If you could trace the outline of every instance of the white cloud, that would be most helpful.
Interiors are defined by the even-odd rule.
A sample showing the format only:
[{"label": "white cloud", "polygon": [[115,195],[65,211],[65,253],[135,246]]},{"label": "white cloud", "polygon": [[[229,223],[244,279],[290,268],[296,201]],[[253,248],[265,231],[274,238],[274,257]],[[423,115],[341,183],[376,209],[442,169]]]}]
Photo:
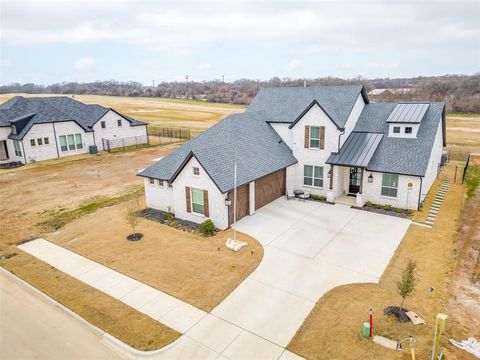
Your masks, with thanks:
[{"label": "white cloud", "polygon": [[81,71],[87,70],[91,68],[95,65],[96,62],[94,58],[90,57],[83,57],[76,60],[73,65],[74,69]]},{"label": "white cloud", "polygon": [[197,64],[196,68],[200,70],[206,70],[211,68],[211,65],[208,63],[199,63],[201,64]]},{"label": "white cloud", "polygon": [[285,67],[286,70],[294,70],[299,68],[303,66],[304,62],[302,60],[298,59],[294,59],[287,63],[287,64]]}]

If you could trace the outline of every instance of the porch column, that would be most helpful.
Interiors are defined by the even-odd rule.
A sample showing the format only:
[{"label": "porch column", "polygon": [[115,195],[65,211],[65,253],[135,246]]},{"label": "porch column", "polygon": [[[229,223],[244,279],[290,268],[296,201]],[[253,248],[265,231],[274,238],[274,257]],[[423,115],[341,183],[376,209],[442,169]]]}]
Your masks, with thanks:
[{"label": "porch column", "polygon": [[334,169],[334,165],[331,165],[330,168],[330,176],[329,189],[332,190],[333,188],[333,183]]},{"label": "porch column", "polygon": [[255,182],[253,181],[249,183],[249,215],[253,215],[255,212]]},{"label": "porch column", "polygon": [[363,186],[364,174],[364,170],[362,167],[361,171],[360,184],[359,193],[362,194],[363,194]]}]

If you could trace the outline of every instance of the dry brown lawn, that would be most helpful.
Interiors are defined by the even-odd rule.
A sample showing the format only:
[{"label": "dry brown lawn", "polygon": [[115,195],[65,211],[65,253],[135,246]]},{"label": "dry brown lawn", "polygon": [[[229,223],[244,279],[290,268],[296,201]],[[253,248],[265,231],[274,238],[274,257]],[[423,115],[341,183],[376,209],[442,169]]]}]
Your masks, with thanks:
[{"label": "dry brown lawn", "polygon": [[[429,345],[417,344],[417,354],[419,359],[427,359],[432,342],[434,316],[439,312],[448,312],[448,281],[451,276],[456,258],[456,244],[460,215],[465,196],[465,187],[458,185],[451,185],[435,223],[432,229],[411,225],[404,238],[378,284],[362,284],[341,286],[332,290],[320,299],[289,345],[288,349],[308,359],[406,359],[410,358],[406,352],[398,353],[375,344],[371,341],[361,337],[361,323],[368,320],[368,310],[373,307],[374,315],[374,333],[398,340],[412,335]],[[396,293],[395,284],[409,258],[417,262],[418,283],[414,295],[406,300],[405,307],[416,312],[427,321],[426,325],[401,324],[383,315],[383,309],[390,305],[399,305],[401,299]],[[467,359],[466,354],[448,345],[446,339],[463,335],[458,333],[458,318],[456,322],[447,320],[447,332],[443,341],[448,359]],[[426,291],[430,287],[434,288],[433,292]]]},{"label": "dry brown lawn", "polygon": [[449,115],[446,119],[447,125],[447,149],[457,152],[461,152],[480,153],[480,115],[476,115],[472,114],[471,116],[465,116],[459,117]]},{"label": "dry brown lawn", "polygon": [[143,233],[144,238],[136,242],[127,241],[126,236],[132,232],[125,220],[125,214],[129,207],[128,202],[102,209],[69,224],[58,232],[43,236],[58,244],[178,298],[205,311],[209,312],[227,296],[257,267],[263,256],[263,248],[256,240],[244,234],[238,234],[240,239],[249,243],[248,247],[239,252],[228,250],[224,245],[227,238],[232,236],[232,230],[220,232],[215,236],[206,238],[180,230],[149,220],[141,219],[135,231]]}]

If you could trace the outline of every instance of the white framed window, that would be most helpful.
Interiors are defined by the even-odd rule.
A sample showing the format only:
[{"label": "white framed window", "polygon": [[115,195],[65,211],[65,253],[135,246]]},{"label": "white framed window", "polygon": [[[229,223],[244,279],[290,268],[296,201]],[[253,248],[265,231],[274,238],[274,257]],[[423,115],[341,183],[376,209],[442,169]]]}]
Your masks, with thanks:
[{"label": "white framed window", "polygon": [[164,181],[162,180],[158,180],[158,185],[163,187],[164,185]]},{"label": "white framed window", "polygon": [[393,129],[393,133],[398,134],[400,133],[400,127],[398,126],[394,126]]},{"label": "white framed window", "polygon": [[323,186],[323,176],[324,168],[319,166],[305,165],[304,166],[304,185],[306,186],[310,186],[322,188]]},{"label": "white framed window", "polygon": [[30,139],[30,143],[32,147],[36,146],[36,144],[35,139]]},{"label": "white framed window", "polygon": [[14,140],[13,142],[14,146],[15,155],[19,157],[23,156],[22,155],[22,153],[20,143],[18,140]]},{"label": "white framed window", "polygon": [[310,134],[309,147],[312,148],[320,148],[320,127],[315,127],[311,126],[310,129]]},{"label": "white framed window", "polygon": [[191,188],[191,198],[192,212],[203,215],[205,214],[204,197],[204,191],[199,189],[193,188]]},{"label": "white framed window", "polygon": [[40,146],[43,145],[43,139],[42,138],[38,138],[37,140],[37,144]]},{"label": "white framed window", "polygon": [[405,127],[405,134],[412,134],[412,132],[413,128],[411,127]]},{"label": "white framed window", "polygon": [[118,119],[117,122],[118,127],[121,127],[122,125],[122,120],[120,119]]},{"label": "white framed window", "polygon": [[69,134],[67,135],[63,135],[59,136],[60,142],[61,151],[64,152],[77,150],[83,148],[83,145],[82,138],[81,134]]},{"label": "white framed window", "polygon": [[395,174],[383,174],[382,182],[381,195],[384,196],[396,198],[397,197],[398,187],[398,180],[399,176]]},{"label": "white framed window", "polygon": [[195,176],[199,176],[200,174],[199,167],[193,167],[193,173]]},{"label": "white framed window", "polygon": [[149,183],[153,185],[155,183],[155,179],[153,178],[149,178]]},{"label": "white framed window", "polygon": [[75,134],[76,146],[77,149],[82,149],[83,147],[82,137],[81,134]]},{"label": "white framed window", "polygon": [[49,145],[49,138],[47,137],[44,138],[44,143],[45,145]]},{"label": "white framed window", "polygon": [[105,121],[101,121],[101,128],[106,128],[106,122]]}]

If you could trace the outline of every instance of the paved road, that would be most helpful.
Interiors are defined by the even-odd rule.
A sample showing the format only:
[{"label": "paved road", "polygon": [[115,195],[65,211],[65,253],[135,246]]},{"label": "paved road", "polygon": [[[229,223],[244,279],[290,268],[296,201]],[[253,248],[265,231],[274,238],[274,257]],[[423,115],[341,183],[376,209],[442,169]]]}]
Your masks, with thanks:
[{"label": "paved road", "polygon": [[102,342],[101,338],[93,333],[78,321],[54,306],[41,299],[38,295],[13,281],[0,272],[0,358],[5,360],[30,359],[112,359],[122,359],[115,351]]}]

